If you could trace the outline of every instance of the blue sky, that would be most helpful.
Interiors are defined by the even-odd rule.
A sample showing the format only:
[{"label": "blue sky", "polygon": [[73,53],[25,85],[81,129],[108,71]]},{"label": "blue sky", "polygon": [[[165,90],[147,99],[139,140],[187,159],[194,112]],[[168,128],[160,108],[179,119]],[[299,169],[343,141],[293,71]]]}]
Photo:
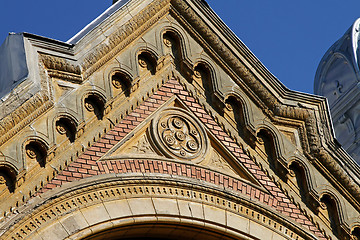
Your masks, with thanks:
[{"label": "blue sky", "polygon": [[[313,93],[313,81],[316,69],[322,57],[327,50],[336,40],[340,38],[351,25],[360,15],[360,0],[311,0],[296,1],[282,0],[246,0],[207,0],[210,6],[273,74],[290,89],[309,93]],[[111,4],[113,0],[77,0],[47,1],[43,0],[31,1],[8,1],[2,0],[0,10],[0,43],[4,40],[9,32],[28,32],[64,41],[69,39],[100,14]]]}]

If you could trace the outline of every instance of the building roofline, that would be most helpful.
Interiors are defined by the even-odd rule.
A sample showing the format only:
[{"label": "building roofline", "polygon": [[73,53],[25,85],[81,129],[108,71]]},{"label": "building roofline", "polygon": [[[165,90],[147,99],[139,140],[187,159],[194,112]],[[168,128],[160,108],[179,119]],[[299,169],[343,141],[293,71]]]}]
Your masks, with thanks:
[{"label": "building roofline", "polygon": [[124,7],[130,0],[119,0],[107,9],[99,16],[96,18],[81,30],[75,35],[66,42],[68,44],[73,44],[73,45],[77,43],[104,21],[120,9]]}]

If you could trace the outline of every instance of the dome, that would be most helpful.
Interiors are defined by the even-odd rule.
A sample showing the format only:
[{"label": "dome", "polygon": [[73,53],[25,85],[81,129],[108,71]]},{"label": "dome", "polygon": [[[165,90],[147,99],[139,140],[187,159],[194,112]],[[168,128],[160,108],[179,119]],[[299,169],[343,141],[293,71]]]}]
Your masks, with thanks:
[{"label": "dome", "polygon": [[321,95],[327,97],[329,103],[332,121],[334,126],[335,134],[337,139],[345,150],[360,164],[360,90],[359,59],[360,55],[359,50],[359,41],[360,19],[359,17],[344,35],[334,44],[330,48],[323,57],[318,67],[315,78],[314,87],[315,94]]},{"label": "dome", "polygon": [[323,57],[318,67],[315,78],[314,87],[314,93],[320,95],[327,97],[331,108],[338,103],[347,93],[357,85],[360,80],[359,69],[359,39],[360,19],[359,17],[342,37],[336,42],[330,48]]}]

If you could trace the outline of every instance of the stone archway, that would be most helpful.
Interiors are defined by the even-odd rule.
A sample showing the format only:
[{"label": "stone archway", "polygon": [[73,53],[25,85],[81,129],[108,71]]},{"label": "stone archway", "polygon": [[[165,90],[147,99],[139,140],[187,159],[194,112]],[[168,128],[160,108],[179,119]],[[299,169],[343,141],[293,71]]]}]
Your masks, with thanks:
[{"label": "stone archway", "polygon": [[[262,239],[294,239],[292,238],[284,238],[281,233],[277,233],[269,228],[238,214],[229,211],[220,207],[202,202],[194,202],[190,200],[159,197],[145,197],[113,200],[82,208],[57,219],[53,224],[39,231],[38,234],[44,239],[85,239],[83,240],[118,239],[135,240],[145,236],[150,238],[175,240],[186,239],[204,239],[211,240],[222,239],[226,240],[235,239],[239,240]],[[55,233],[57,238],[53,238]]]},{"label": "stone archway", "polygon": [[200,182],[195,183],[184,177],[174,177],[169,181],[170,176],[165,174],[145,177],[141,173],[133,174],[120,175],[112,174],[103,175],[68,184],[45,193],[33,200],[31,204],[13,219],[13,225],[11,229],[3,239],[50,239],[54,240],[67,239],[82,239],[87,240],[108,239],[137,240],[145,236],[150,238],[175,240],[182,239],[221,239],[228,240],[232,239],[243,240],[266,239],[313,239],[313,236],[285,219],[269,208],[245,197],[237,196],[232,192],[211,184]]}]

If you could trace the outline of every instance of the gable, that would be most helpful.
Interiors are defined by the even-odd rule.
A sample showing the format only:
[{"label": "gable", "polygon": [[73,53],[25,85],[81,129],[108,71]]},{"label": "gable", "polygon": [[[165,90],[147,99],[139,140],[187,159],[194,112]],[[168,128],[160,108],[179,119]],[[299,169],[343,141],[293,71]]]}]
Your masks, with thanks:
[{"label": "gable", "polygon": [[[274,214],[289,225],[291,230],[302,236],[312,235],[318,238],[348,234],[352,231],[349,227],[357,224],[358,202],[355,194],[357,187],[345,188],[354,185],[351,178],[340,169],[334,171],[336,154],[323,142],[332,141],[331,129],[327,123],[326,103],[321,99],[288,91],[260,64],[247,48],[230,33],[218,31],[226,28],[200,1],[130,1],[126,9],[120,9],[82,37],[73,48],[47,45],[43,48],[34,43],[38,51],[40,79],[44,97],[47,101],[46,109],[39,108],[32,115],[22,111],[24,118],[14,118],[12,124],[18,127],[10,132],[0,149],[5,157],[3,163],[10,169],[7,163],[14,159],[18,161],[16,171],[4,171],[9,182],[17,183],[12,191],[4,192],[4,200],[0,205],[4,209],[12,209],[32,199],[66,189],[79,181],[91,181],[97,177],[114,176],[119,179],[137,173],[142,173],[145,179],[166,175],[167,179],[178,179],[194,185],[203,184],[209,189],[222,189],[229,196],[235,195],[243,201],[261,208],[269,215]],[[332,204],[337,212],[336,218],[328,217]],[[40,101],[26,103],[36,108],[45,105]],[[333,234],[333,224],[340,226]]]}]

